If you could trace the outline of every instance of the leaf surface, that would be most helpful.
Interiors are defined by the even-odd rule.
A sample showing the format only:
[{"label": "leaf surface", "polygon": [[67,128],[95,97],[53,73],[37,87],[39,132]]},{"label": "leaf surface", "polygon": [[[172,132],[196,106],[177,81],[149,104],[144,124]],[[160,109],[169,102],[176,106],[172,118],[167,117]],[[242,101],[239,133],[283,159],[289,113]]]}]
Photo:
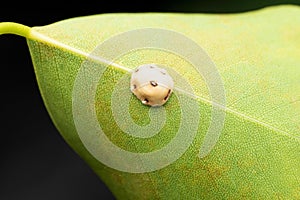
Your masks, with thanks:
[{"label": "leaf surface", "polygon": [[[300,47],[300,8],[295,6],[278,6],[250,12],[235,14],[134,13],[104,14],[67,19],[50,25],[32,28],[28,42],[38,82],[43,99],[54,123],[66,141],[91,167],[108,186],[118,199],[273,199],[300,199],[300,189]],[[191,39],[205,50],[214,63],[223,82],[226,93],[226,106],[213,101],[205,81],[186,60],[177,55],[156,49],[141,49],[123,54],[113,60],[118,65],[111,65],[103,73],[100,80],[97,80],[95,98],[87,102],[96,115],[99,125],[109,140],[121,148],[131,152],[149,152],[159,150],[171,142],[180,127],[182,112],[179,96],[173,95],[165,106],[166,123],[158,134],[150,138],[144,139],[131,136],[121,130],[114,117],[112,96],[121,79],[129,83],[130,74],[127,69],[132,69],[144,63],[159,63],[172,68],[188,81],[196,94],[190,98],[196,101],[200,117],[199,122],[190,120],[190,127],[198,123],[196,135],[188,149],[177,160],[161,169],[143,173],[129,173],[114,169],[98,161],[87,149],[79,136],[74,121],[74,113],[79,116],[84,114],[75,111],[72,106],[74,102],[73,93],[77,78],[82,66],[87,60],[96,67],[105,67],[105,62],[87,59],[98,46],[113,36],[128,31],[143,28],[155,28],[171,30],[182,34]],[[226,113],[224,125],[218,141],[210,153],[204,158],[199,158],[199,151],[209,127],[212,113],[212,102],[218,104],[220,109]],[[129,112],[133,122],[144,126],[152,122],[148,115],[149,108],[143,105],[132,95],[129,107]],[[93,150],[109,158],[111,149],[104,147]],[[106,55],[119,51],[122,43],[107,49]],[[86,79],[92,77],[95,72],[87,70]],[[128,83],[128,90],[123,90],[120,94],[130,94]],[[141,167],[146,167],[149,163],[141,161]],[[97,143],[91,135],[90,143]],[[188,136],[189,130],[187,125],[184,130]],[[82,90],[82,99],[87,95]],[[129,117],[123,116],[124,122]],[[142,159],[138,153],[137,159]],[[79,86],[87,83],[81,82]],[[87,118],[86,124],[90,123]]]}]

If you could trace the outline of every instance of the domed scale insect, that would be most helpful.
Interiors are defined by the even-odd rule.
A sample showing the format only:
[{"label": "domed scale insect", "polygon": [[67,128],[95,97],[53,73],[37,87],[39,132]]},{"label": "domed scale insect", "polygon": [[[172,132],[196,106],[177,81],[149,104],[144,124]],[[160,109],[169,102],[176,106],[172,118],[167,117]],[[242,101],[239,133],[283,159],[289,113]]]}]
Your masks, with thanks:
[{"label": "domed scale insect", "polygon": [[140,66],[134,70],[131,76],[130,86],[131,90],[136,97],[141,100],[143,104],[151,106],[161,106],[166,103],[170,96],[173,90],[174,84],[172,77],[169,75],[165,69],[161,68],[154,64],[147,64]]}]

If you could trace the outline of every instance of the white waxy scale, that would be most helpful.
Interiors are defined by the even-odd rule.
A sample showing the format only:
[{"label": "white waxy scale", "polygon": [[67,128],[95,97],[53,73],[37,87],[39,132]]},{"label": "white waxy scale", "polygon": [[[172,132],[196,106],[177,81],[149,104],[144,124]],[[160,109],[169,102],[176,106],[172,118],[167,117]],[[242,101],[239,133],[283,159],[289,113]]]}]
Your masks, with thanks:
[{"label": "white waxy scale", "polygon": [[141,100],[143,104],[151,106],[161,106],[166,103],[170,96],[173,90],[174,84],[172,77],[168,73],[165,69],[161,68],[154,64],[145,64],[147,65],[142,65],[135,69],[132,73],[131,77],[130,86],[131,90],[136,97]]}]

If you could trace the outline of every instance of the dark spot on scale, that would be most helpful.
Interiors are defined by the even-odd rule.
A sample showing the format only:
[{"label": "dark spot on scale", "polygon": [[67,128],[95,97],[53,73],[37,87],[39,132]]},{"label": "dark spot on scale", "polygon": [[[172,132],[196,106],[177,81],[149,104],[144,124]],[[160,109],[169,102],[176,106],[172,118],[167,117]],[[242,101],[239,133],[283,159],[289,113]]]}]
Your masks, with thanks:
[{"label": "dark spot on scale", "polygon": [[167,74],[163,71],[160,72],[164,75],[165,75]]},{"label": "dark spot on scale", "polygon": [[138,88],[137,87],[134,83],[133,88],[134,89]]},{"label": "dark spot on scale", "polygon": [[138,72],[139,70],[140,69],[136,69],[135,72]]},{"label": "dark spot on scale", "polygon": [[151,65],[149,66],[151,69],[156,68],[154,66]]},{"label": "dark spot on scale", "polygon": [[154,87],[156,87],[158,85],[157,82],[153,81],[150,81],[150,84]]},{"label": "dark spot on scale", "polygon": [[171,89],[169,89],[167,94],[165,98],[163,99],[166,100],[167,100],[171,92]]}]

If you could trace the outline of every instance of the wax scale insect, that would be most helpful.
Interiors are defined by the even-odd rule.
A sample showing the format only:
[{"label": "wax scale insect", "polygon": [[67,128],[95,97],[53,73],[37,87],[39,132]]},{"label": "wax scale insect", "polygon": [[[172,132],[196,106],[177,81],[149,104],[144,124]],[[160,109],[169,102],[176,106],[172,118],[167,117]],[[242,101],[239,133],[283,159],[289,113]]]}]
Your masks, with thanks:
[{"label": "wax scale insect", "polygon": [[133,71],[131,76],[130,87],[131,90],[136,97],[141,100],[143,104],[151,106],[161,106],[166,103],[170,96],[173,90],[174,84],[172,77],[168,73],[165,69],[161,68],[154,64],[146,64],[140,66]]}]

